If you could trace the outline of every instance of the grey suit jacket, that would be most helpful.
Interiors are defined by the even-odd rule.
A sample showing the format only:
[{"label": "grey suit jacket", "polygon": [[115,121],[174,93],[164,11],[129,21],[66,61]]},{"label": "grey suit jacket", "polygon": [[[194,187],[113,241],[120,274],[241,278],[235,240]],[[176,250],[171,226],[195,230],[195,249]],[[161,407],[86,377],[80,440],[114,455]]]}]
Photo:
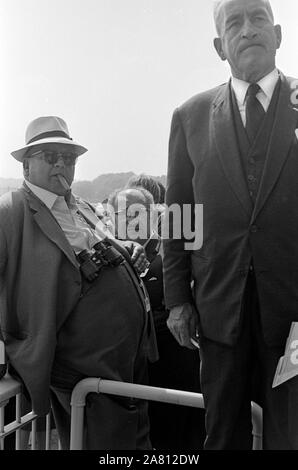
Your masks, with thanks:
[{"label": "grey suit jacket", "polygon": [[[81,276],[78,264],[72,249],[59,225],[48,209],[24,184],[20,190],[6,194],[0,198],[0,335],[4,340],[9,361],[22,379],[31,397],[34,411],[40,416],[49,411],[49,392],[51,371],[57,343],[57,336],[64,323],[78,302],[81,294]],[[152,360],[156,360],[157,355],[155,338],[153,332],[144,346]],[[138,282],[131,271],[131,277],[143,303],[144,299],[138,286]],[[117,249],[129,260],[128,252],[118,244]],[[121,305],[122,309],[129,308],[129,305]],[[150,315],[148,320],[153,323]]]},{"label": "grey suit jacket", "polygon": [[49,394],[50,374],[56,346],[56,336],[65,320],[76,304],[80,296],[81,288],[81,277],[75,256],[60,227],[45,205],[24,185],[20,190],[3,195],[0,201],[0,315],[1,334],[4,339],[8,356],[12,365],[21,376],[32,398],[35,411],[39,414],[45,414],[49,408]]}]

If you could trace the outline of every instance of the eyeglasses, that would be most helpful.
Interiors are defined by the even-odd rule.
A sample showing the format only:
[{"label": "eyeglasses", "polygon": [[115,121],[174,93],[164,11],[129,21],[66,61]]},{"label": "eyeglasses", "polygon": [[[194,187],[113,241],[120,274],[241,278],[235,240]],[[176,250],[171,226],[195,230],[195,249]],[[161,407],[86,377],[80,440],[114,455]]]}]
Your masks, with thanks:
[{"label": "eyeglasses", "polygon": [[62,158],[65,165],[68,166],[73,166],[76,164],[77,160],[77,155],[71,152],[60,152],[44,150],[41,150],[30,155],[30,157],[36,156],[40,156],[44,161],[51,165],[52,165],[56,164],[59,159]]}]

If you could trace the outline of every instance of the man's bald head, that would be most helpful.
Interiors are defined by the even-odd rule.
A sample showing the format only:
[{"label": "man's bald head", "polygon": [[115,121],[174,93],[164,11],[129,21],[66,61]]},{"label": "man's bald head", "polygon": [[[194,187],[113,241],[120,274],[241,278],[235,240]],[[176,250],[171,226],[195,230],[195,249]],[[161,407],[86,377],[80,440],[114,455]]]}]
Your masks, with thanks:
[{"label": "man's bald head", "polygon": [[[214,20],[217,32],[220,37],[221,34],[222,18],[221,14],[223,5],[231,1],[232,0],[214,0],[214,6],[213,10]],[[269,0],[259,0],[260,4],[263,4],[267,10],[273,23],[274,23],[274,16],[272,8]],[[241,1],[246,1],[244,0],[238,0]]]}]

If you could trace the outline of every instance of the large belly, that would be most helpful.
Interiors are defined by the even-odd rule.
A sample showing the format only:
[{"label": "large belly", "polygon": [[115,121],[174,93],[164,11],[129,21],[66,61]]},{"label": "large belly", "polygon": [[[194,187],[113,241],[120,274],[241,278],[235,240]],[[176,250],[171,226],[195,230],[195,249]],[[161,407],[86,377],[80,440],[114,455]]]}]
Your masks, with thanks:
[{"label": "large belly", "polygon": [[102,270],[97,280],[91,284],[85,285],[84,293],[76,307],[62,327],[58,337],[57,358],[82,373],[91,376],[100,376],[117,380],[121,379],[132,380],[134,362],[138,354],[144,333],[146,318],[142,302],[125,266],[121,265],[115,268],[107,267]]}]

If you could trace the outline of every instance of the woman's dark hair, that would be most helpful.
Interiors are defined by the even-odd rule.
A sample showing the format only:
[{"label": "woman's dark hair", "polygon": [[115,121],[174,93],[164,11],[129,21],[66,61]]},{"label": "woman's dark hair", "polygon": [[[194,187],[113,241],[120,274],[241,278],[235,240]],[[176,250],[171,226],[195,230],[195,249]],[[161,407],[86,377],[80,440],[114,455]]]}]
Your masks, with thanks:
[{"label": "woman's dark hair", "polygon": [[153,178],[147,175],[143,174],[142,174],[138,176],[134,176],[129,179],[126,185],[126,188],[135,188],[142,187],[151,193],[153,197],[154,203],[157,204],[160,202],[160,188],[158,182]]}]

